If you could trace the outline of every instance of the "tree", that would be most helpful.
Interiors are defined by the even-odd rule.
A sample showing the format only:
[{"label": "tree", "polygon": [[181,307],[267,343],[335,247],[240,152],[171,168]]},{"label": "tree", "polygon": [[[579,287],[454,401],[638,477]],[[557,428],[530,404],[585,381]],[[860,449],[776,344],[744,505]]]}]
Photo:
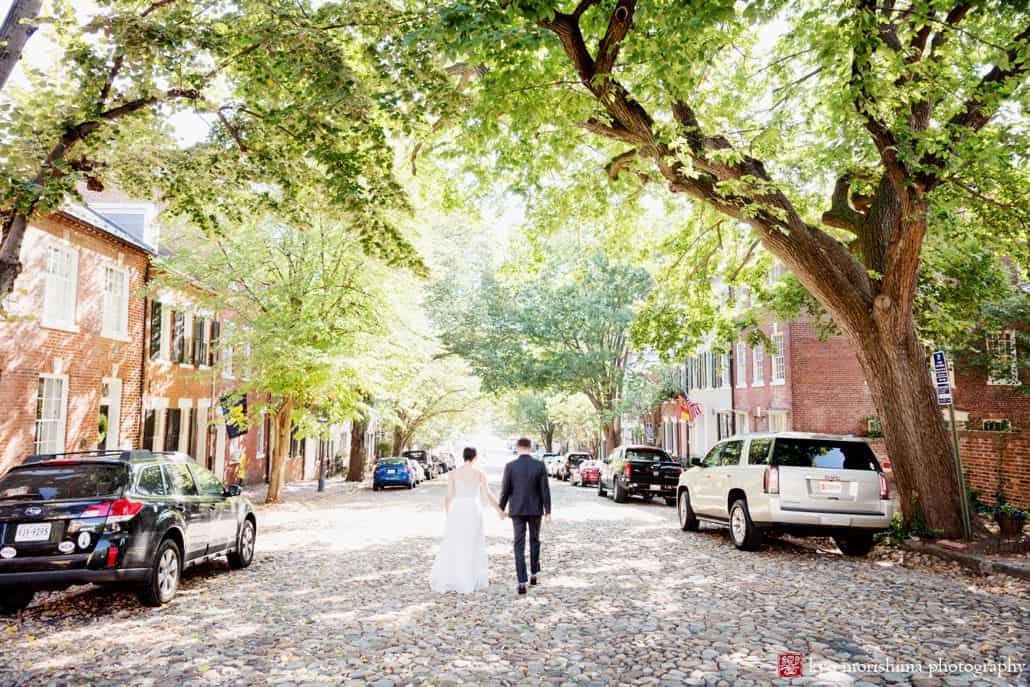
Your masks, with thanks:
[{"label": "tree", "polygon": [[584,450],[596,455],[600,443],[598,437],[602,427],[598,414],[589,400],[582,393],[558,399],[554,404],[554,417],[559,435],[564,438],[569,450],[575,449]]},{"label": "tree", "polygon": [[233,363],[248,371],[237,393],[255,392],[269,397],[263,408],[273,414],[275,442],[271,457],[268,502],[280,500],[291,431],[300,437],[317,435],[326,424],[355,418],[363,407],[365,383],[352,361],[375,345],[374,335],[381,333],[382,297],[375,288],[380,269],[363,254],[360,243],[348,226],[313,215],[305,228],[284,224],[269,216],[251,218],[228,233],[206,239],[202,231],[192,226],[178,227],[169,243],[174,248],[167,264],[173,270],[165,280],[174,285],[197,283],[201,288],[198,307],[228,314],[231,325],[224,327],[220,347],[233,349]]},{"label": "tree", "polygon": [[617,408],[629,346],[628,333],[634,306],[651,288],[651,278],[643,269],[611,262],[603,253],[580,258],[555,258],[530,277],[520,274],[508,280],[486,272],[475,290],[452,289],[450,284],[438,285],[430,300],[430,309],[441,328],[441,339],[448,350],[467,359],[487,391],[531,389],[572,394],[583,393],[601,416],[608,449],[619,443],[619,417]]},{"label": "tree", "polygon": [[20,59],[29,38],[34,33],[36,28],[33,24],[42,6],[42,0],[13,0],[3,23],[0,27],[0,91],[2,91],[15,67]]},{"label": "tree", "polygon": [[[77,14],[74,7],[59,1],[48,27],[60,51],[51,68],[27,73],[27,89],[6,89],[0,115],[5,144],[0,189],[0,298],[11,292],[21,268],[20,249],[28,222],[76,195],[76,185],[83,182],[96,190],[113,181],[124,190],[146,198],[159,194],[172,214],[185,216],[209,234],[221,231],[218,221],[269,212],[296,223],[304,217],[290,216],[313,188],[319,200],[345,214],[367,250],[390,263],[422,268],[419,258],[395,226],[387,220],[388,212],[404,206],[403,195],[392,174],[394,153],[387,143],[388,126],[402,115],[389,93],[417,82],[418,74],[387,73],[376,56],[376,27],[399,23],[392,9],[374,1],[314,6],[303,0],[239,0],[217,4],[187,0],[113,0],[88,17]],[[212,126],[209,139],[184,149],[168,129],[168,116],[188,110],[207,117]]]},{"label": "tree", "polygon": [[541,439],[546,451],[551,452],[555,432],[558,427],[556,412],[561,399],[547,397],[543,394],[532,392],[524,392],[516,395],[509,401],[508,410],[514,427],[518,429],[529,427],[533,429]]},{"label": "tree", "polygon": [[588,169],[604,154],[608,176],[626,196],[642,183],[661,182],[670,193],[686,195],[748,228],[754,238],[795,276],[853,343],[880,415],[905,509],[917,498],[930,526],[949,536],[961,532],[958,483],[943,422],[935,402],[914,315],[921,254],[932,216],[955,214],[966,208],[1012,217],[1009,223],[994,223],[999,244],[1025,234],[1025,203],[1018,200],[1027,182],[1025,108],[1030,22],[1023,3],[843,0],[817,5],[778,1],[741,4],[732,0],[697,3],[625,0],[580,0],[575,3],[482,0],[438,5],[439,26],[429,30],[453,59],[482,66],[480,80],[462,96],[469,103],[460,140],[501,172],[509,169],[521,188],[554,188],[557,175],[572,180],[563,187],[600,195]]}]

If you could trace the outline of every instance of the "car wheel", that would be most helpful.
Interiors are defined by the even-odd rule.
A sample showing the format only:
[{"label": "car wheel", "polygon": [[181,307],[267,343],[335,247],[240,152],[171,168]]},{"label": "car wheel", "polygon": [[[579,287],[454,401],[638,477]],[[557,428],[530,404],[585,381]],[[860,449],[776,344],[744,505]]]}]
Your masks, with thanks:
[{"label": "car wheel", "polygon": [[604,498],[607,494],[604,487],[603,480],[599,478],[598,483],[598,495]]},{"label": "car wheel", "polygon": [[627,498],[627,491],[616,477],[613,481],[613,500],[617,503],[625,503]]},{"label": "car wheel", "polygon": [[699,528],[699,523],[693,510],[690,502],[688,490],[684,489],[680,493],[678,500],[678,511],[680,526],[683,531],[697,531]]},{"label": "car wheel", "polygon": [[0,592],[0,611],[4,614],[13,614],[25,608],[31,603],[35,596],[35,592],[30,590],[12,589],[8,589]]},{"label": "car wheel", "polygon": [[845,534],[833,536],[833,538],[838,547],[845,556],[866,556],[872,548],[874,541],[872,533],[854,532],[849,532]]},{"label": "car wheel", "polygon": [[377,484],[373,484],[373,491],[379,491],[381,487]]},{"label": "car wheel", "polygon": [[234,569],[240,569],[248,567],[252,562],[255,548],[256,532],[253,520],[248,517],[244,521],[239,533],[236,550],[227,555],[227,560],[230,567]]},{"label": "car wheel", "polygon": [[409,490],[415,488],[413,487],[417,486],[417,482],[410,482],[409,480],[407,487]]},{"label": "car wheel", "polygon": [[157,550],[148,577],[139,590],[139,599],[144,605],[154,607],[164,605],[173,599],[177,591],[182,568],[181,553],[177,544],[169,538],[162,541]]},{"label": "car wheel", "polygon": [[743,499],[739,499],[731,506],[729,522],[731,538],[735,546],[741,550],[754,550],[762,544],[762,534],[752,522],[746,503]]},{"label": "car wheel", "polygon": [[665,500],[666,505],[670,507],[676,506],[676,499],[671,497],[666,497]]}]

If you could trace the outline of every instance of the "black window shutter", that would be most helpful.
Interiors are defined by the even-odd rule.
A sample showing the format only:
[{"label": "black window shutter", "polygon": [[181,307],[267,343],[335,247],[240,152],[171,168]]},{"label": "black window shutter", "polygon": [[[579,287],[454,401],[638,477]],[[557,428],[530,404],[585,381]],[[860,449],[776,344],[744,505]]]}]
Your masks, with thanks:
[{"label": "black window shutter", "polygon": [[162,304],[156,300],[151,302],[151,320],[150,343],[150,359],[154,360],[158,358],[161,351],[162,329]]},{"label": "black window shutter", "polygon": [[195,439],[195,410],[191,408],[186,411],[187,447],[187,453],[196,460]]},{"label": "black window shutter", "polygon": [[214,367],[218,359],[218,343],[220,335],[220,322],[214,319],[211,324],[211,331],[208,354],[208,364],[213,367]]},{"label": "black window shutter", "polygon": [[172,358],[174,362],[182,363],[185,362],[185,336],[184,327],[185,323],[183,313],[176,311],[172,312],[173,327],[172,350]]},{"label": "black window shutter", "polygon": [[181,422],[181,410],[177,408],[171,408],[166,410],[166,428],[164,442],[164,451],[177,451],[179,446],[179,441]]},{"label": "black window shutter", "polygon": [[151,409],[146,411],[144,424],[143,441],[143,449],[154,450],[155,416],[155,411]]}]

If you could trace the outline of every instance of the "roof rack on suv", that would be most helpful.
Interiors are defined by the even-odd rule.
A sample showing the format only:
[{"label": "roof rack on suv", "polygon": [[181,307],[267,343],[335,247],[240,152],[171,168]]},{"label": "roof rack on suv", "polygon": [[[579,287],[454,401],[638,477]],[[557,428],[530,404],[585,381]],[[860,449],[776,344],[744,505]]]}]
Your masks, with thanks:
[{"label": "roof rack on suv", "polygon": [[64,452],[47,454],[34,454],[27,457],[22,461],[22,465],[34,464],[52,461],[82,460],[87,461],[92,460],[130,462],[151,459],[155,454],[150,450],[117,450],[94,449],[94,450]]}]

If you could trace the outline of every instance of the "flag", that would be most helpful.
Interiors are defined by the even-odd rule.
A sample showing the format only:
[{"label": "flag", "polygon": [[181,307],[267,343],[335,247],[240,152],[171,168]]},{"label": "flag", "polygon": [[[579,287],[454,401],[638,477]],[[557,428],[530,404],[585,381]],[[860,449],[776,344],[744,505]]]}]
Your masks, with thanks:
[{"label": "flag", "polygon": [[700,404],[689,399],[686,395],[681,393],[677,395],[677,399],[680,419],[685,419],[689,422],[693,422],[698,416],[702,414],[702,408]]}]

